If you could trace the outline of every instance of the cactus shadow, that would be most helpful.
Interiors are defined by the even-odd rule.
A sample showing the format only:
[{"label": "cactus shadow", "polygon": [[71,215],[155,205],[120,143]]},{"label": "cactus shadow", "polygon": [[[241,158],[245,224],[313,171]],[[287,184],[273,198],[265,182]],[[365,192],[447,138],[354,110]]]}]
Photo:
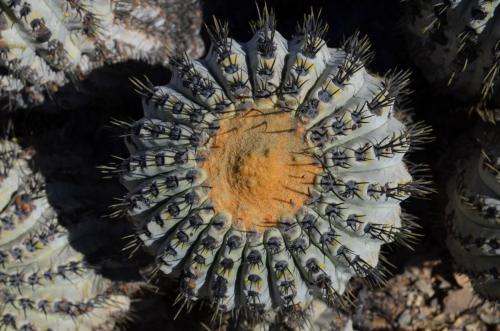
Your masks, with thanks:
[{"label": "cactus shadow", "polygon": [[128,154],[120,136],[120,131],[113,128],[110,122],[114,118],[130,121],[141,117],[142,111],[140,98],[133,90],[129,77],[146,75],[156,82],[161,83],[168,78],[168,72],[162,68],[149,66],[135,61],[116,65],[107,65],[92,72],[85,80],[64,86],[57,92],[49,97],[45,103],[33,109],[19,112],[15,120],[16,136],[25,138],[20,141],[26,146],[31,146],[35,149],[34,166],[45,178],[45,187],[50,204],[56,209],[61,223],[69,229],[70,237],[73,246],[84,254],[91,263],[95,263],[107,276],[118,278],[136,277],[132,268],[126,271],[119,268],[132,264],[121,251],[123,237],[131,233],[132,229],[124,218],[110,219],[105,216],[110,213],[109,206],[116,203],[115,199],[123,196],[124,191],[116,179],[104,179],[98,167],[111,161],[113,156],[124,157]]},{"label": "cactus shadow", "polygon": [[182,313],[174,322],[173,317],[178,310],[173,305],[176,291],[174,283],[162,278],[161,293],[152,288],[144,288],[136,285],[144,280],[140,270],[153,261],[151,256],[139,251],[131,258],[123,249],[129,241],[126,237],[134,233],[133,227],[124,217],[110,218],[111,206],[127,192],[115,178],[106,179],[98,167],[128,156],[128,152],[121,136],[123,130],[110,124],[113,119],[128,121],[139,120],[143,115],[141,97],[134,90],[129,78],[133,76],[143,79],[145,75],[156,85],[166,84],[170,77],[169,70],[160,66],[153,66],[134,61],[104,66],[94,71],[83,81],[64,86],[43,104],[31,110],[22,110],[16,113],[14,121],[15,133],[23,147],[33,147],[36,152],[32,165],[45,177],[45,189],[50,203],[58,214],[60,223],[68,229],[71,245],[83,254],[88,262],[100,273],[111,280],[124,284],[121,288],[133,299],[130,313],[119,327],[125,330],[174,330],[184,326],[194,330],[200,326],[199,318],[193,318],[193,314]]}]

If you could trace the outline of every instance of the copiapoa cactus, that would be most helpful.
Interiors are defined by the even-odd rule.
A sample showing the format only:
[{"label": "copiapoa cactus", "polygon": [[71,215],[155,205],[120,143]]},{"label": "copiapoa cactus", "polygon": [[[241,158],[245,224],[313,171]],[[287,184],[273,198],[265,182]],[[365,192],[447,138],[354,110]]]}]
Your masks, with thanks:
[{"label": "copiapoa cactus", "polygon": [[42,177],[31,172],[28,163],[30,157],[29,152],[23,151],[11,141],[0,141],[0,321],[0,329],[21,331],[76,330],[111,330],[119,317],[124,315],[129,306],[129,298],[112,292],[110,283],[98,275],[86,265],[81,254],[74,250],[69,244],[67,231],[59,225],[56,214],[50,206],[44,193]]},{"label": "copiapoa cactus", "polygon": [[[0,88],[3,96],[8,97],[13,106],[31,106],[42,102],[47,91],[53,92],[69,81],[75,81],[84,76],[93,69],[106,63],[113,63],[129,60],[142,60],[151,63],[163,63],[166,59],[166,45],[172,43],[175,36],[169,33],[172,25],[179,25],[189,30],[181,20],[186,18],[170,16],[163,1],[100,0],[53,0],[49,1],[29,0],[1,0],[0,5],[0,64],[8,71],[0,78]],[[201,40],[187,40],[191,45],[185,49],[196,52]],[[177,44],[188,46],[186,40],[176,41]],[[187,31],[183,31],[187,39],[193,35]]]},{"label": "copiapoa cactus", "polygon": [[[451,253],[459,267],[470,275],[475,289],[482,296],[489,299],[500,299],[500,265],[499,261],[500,245],[500,127],[490,124],[484,124],[474,130],[477,141],[467,159],[460,162],[457,173],[450,182],[449,189],[449,202],[447,210],[448,244]],[[500,115],[497,109],[496,116]]]},{"label": "copiapoa cactus", "polygon": [[430,82],[435,84],[443,91],[451,92],[457,97],[472,104],[484,118],[494,121],[495,112],[487,110],[500,106],[500,91],[498,84],[500,77],[500,0],[418,0],[416,1],[407,1],[409,12],[409,21],[408,25],[410,33],[409,41],[410,51],[416,63]]},{"label": "copiapoa cactus", "polygon": [[401,211],[400,203],[411,195],[421,195],[428,192],[425,179],[414,180],[404,159],[405,153],[427,139],[428,128],[421,124],[405,125],[398,119],[397,104],[407,93],[408,73],[392,71],[381,77],[369,73],[365,67],[372,57],[369,40],[356,34],[347,39],[340,48],[329,48],[323,39],[328,27],[314,12],[305,16],[292,40],[285,39],[277,30],[274,14],[265,7],[251,26],[255,34],[246,44],[230,39],[228,26],[215,19],[213,27],[208,29],[213,44],[204,60],[194,60],[185,55],[173,55],[170,62],[173,75],[169,85],[156,87],[147,82],[133,80],[144,97],[144,118],[134,123],[117,123],[131,130],[125,137],[132,155],[118,165],[104,167],[106,172],[117,173],[130,192],[118,206],[137,226],[137,235],[130,247],[143,247],[157,256],[153,272],[180,277],[179,306],[189,308],[194,300],[205,299],[219,312],[233,311],[253,319],[271,311],[300,313],[314,297],[333,303],[341,300],[351,276],[366,277],[376,282],[382,281],[387,272],[379,254],[381,245],[395,241],[406,245],[414,239],[413,221]]},{"label": "copiapoa cactus", "polygon": [[[447,209],[446,225],[448,230],[448,246],[453,257],[460,268],[471,276],[475,288],[479,294],[487,298],[500,298],[498,258],[500,239],[498,232],[499,206],[498,193],[498,175],[499,139],[498,128],[495,124],[499,121],[500,91],[498,87],[500,76],[500,1],[495,0],[451,1],[434,0],[430,1],[407,1],[409,10],[410,50],[416,63],[429,81],[439,87],[440,92],[453,94],[457,99],[470,105],[488,124],[483,123],[471,131],[477,143],[469,145],[466,155],[460,157],[457,173],[451,178],[448,187],[449,202]],[[460,154],[460,147],[455,153]]]}]

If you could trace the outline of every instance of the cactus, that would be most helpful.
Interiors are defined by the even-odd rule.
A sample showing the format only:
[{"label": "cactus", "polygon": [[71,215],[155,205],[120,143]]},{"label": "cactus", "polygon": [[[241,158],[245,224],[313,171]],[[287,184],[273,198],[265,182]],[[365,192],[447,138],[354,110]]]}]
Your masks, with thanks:
[{"label": "cactus", "polygon": [[500,106],[500,90],[498,86],[500,79],[500,0],[435,0],[429,1],[419,0],[417,1],[408,1],[409,14],[409,48],[414,60],[429,81],[439,87],[440,91],[448,91],[463,101],[470,103],[484,118],[494,122],[495,112],[490,110]]},{"label": "cactus", "polygon": [[[447,209],[448,246],[453,257],[460,268],[471,276],[475,290],[483,297],[496,300],[500,299],[500,269],[499,264],[500,242],[500,130],[498,126],[484,123],[473,131],[478,141],[465,160],[461,161],[455,177],[450,181],[449,190],[449,203]],[[496,109],[497,117],[500,111]]]},{"label": "cactus", "polygon": [[424,179],[413,179],[403,159],[406,152],[428,139],[429,129],[420,123],[405,126],[398,118],[397,106],[407,93],[408,73],[392,71],[381,77],[369,73],[365,66],[372,57],[369,40],[357,34],[346,40],[340,48],[329,48],[323,38],[328,28],[319,16],[311,12],[298,27],[296,36],[288,42],[277,30],[273,12],[264,7],[257,21],[251,24],[255,34],[248,43],[240,43],[230,38],[228,26],[216,19],[208,31],[212,42],[208,55],[202,60],[194,60],[183,54],[173,55],[170,62],[173,75],[169,85],[156,87],[147,81],[133,80],[142,95],[145,117],[135,123],[117,122],[127,130],[126,142],[132,155],[121,163],[104,167],[105,172],[118,175],[130,193],[116,206],[116,215],[125,212],[137,227],[137,236],[129,246],[134,249],[145,248],[157,257],[151,271],[154,276],[159,272],[180,279],[178,302],[182,308],[189,308],[194,300],[207,299],[219,313],[233,311],[252,319],[264,316],[269,312],[300,313],[315,296],[330,304],[342,301],[347,283],[352,276],[367,277],[375,283],[382,282],[388,272],[379,256],[381,245],[395,241],[407,245],[414,240],[413,219],[401,211],[400,203],[412,195],[424,195],[429,192]]},{"label": "cactus", "polygon": [[[172,25],[184,26],[183,22],[171,22],[182,18],[169,16],[167,5],[159,1],[138,2],[127,0],[53,0],[47,1],[31,0],[1,0],[0,5],[2,12],[0,16],[0,64],[8,70],[0,78],[0,89],[3,97],[8,97],[13,106],[25,107],[42,103],[47,92],[54,92],[61,86],[70,81],[76,81],[87,74],[93,69],[106,63],[113,63],[129,60],[140,60],[152,63],[161,63],[166,60],[166,45],[171,45],[173,36],[164,38]],[[201,41],[182,40],[177,42],[195,53]],[[193,34],[186,33],[186,39]]]},{"label": "cactus", "polygon": [[0,142],[0,300],[0,329],[5,330],[111,330],[118,318],[129,309],[129,297],[113,293],[108,282],[88,267],[82,256],[70,246],[67,232],[58,222],[56,213],[49,205],[43,189],[43,179],[29,168],[30,152],[21,150],[15,143],[6,140]]},{"label": "cactus", "polygon": [[487,124],[483,123],[471,130],[472,134],[478,142],[468,147],[466,155],[458,155],[459,164],[453,177],[448,181],[448,205],[446,209],[446,225],[448,233],[448,247],[460,269],[471,275],[477,293],[487,298],[500,298],[499,271],[496,256],[499,252],[500,238],[498,234],[499,204],[498,178],[499,170],[498,164],[500,135],[495,125],[500,119],[500,113],[496,108],[500,106],[500,91],[497,85],[500,80],[500,0],[446,1],[438,0],[426,1],[407,2],[411,20],[409,24],[410,53],[428,80],[443,92],[451,94],[460,101],[471,106]]}]

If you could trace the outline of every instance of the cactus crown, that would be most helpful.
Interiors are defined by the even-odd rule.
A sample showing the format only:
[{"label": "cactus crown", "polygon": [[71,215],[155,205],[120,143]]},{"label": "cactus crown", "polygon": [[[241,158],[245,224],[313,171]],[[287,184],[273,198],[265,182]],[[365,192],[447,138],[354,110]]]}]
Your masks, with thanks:
[{"label": "cactus crown", "polygon": [[408,85],[408,72],[391,72],[382,78],[368,73],[364,64],[372,58],[368,39],[355,34],[339,48],[328,48],[324,39],[327,27],[314,12],[306,15],[294,38],[288,42],[276,29],[276,21],[272,11],[265,7],[259,13],[259,19],[251,25],[255,36],[245,44],[230,38],[227,25],[216,20],[209,31],[213,46],[204,60],[192,60],[184,54],[173,55],[170,61],[173,77],[167,86],[159,86],[133,79],[136,88],[144,98],[144,118],[134,123],[117,123],[130,130],[125,139],[132,155],[119,164],[104,168],[109,174],[118,174],[130,193],[118,205],[117,215],[124,211],[137,226],[137,236],[129,247],[144,247],[157,257],[152,271],[180,277],[180,307],[188,307],[197,299],[207,299],[220,312],[234,310],[259,317],[273,309],[283,312],[300,312],[316,296],[330,303],[341,301],[348,281],[352,276],[368,277],[375,282],[382,282],[388,270],[378,261],[381,244],[396,241],[406,244],[414,239],[411,218],[402,213],[399,204],[412,194],[421,195],[428,193],[425,180],[414,180],[402,159],[405,153],[425,140],[429,130],[421,124],[405,126],[398,118],[396,108]]}]

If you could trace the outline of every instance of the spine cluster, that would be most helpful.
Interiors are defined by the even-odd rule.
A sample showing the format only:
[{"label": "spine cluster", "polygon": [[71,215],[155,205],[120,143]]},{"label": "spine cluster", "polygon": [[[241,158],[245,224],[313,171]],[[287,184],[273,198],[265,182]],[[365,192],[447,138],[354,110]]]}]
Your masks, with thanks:
[{"label": "spine cluster", "polygon": [[0,329],[21,331],[76,330],[111,330],[119,316],[124,314],[129,308],[129,298],[112,293],[109,283],[87,266],[82,255],[73,249],[68,242],[68,233],[58,222],[56,213],[49,205],[44,191],[42,178],[31,171],[28,165],[30,156],[11,141],[0,141]]},{"label": "spine cluster", "polygon": [[474,287],[481,296],[497,301],[500,297],[500,266],[499,262],[500,250],[500,127],[493,125],[482,125],[475,131],[478,142],[467,160],[461,162],[457,173],[450,184],[450,201],[447,209],[448,247],[458,266],[472,277]]},{"label": "spine cluster", "polygon": [[426,1],[408,1],[407,5],[409,10],[410,52],[414,56],[414,60],[428,79],[445,90],[450,88],[454,95],[472,104],[483,115],[490,120],[495,113],[487,110],[500,105],[500,48],[500,0],[438,0]]}]

